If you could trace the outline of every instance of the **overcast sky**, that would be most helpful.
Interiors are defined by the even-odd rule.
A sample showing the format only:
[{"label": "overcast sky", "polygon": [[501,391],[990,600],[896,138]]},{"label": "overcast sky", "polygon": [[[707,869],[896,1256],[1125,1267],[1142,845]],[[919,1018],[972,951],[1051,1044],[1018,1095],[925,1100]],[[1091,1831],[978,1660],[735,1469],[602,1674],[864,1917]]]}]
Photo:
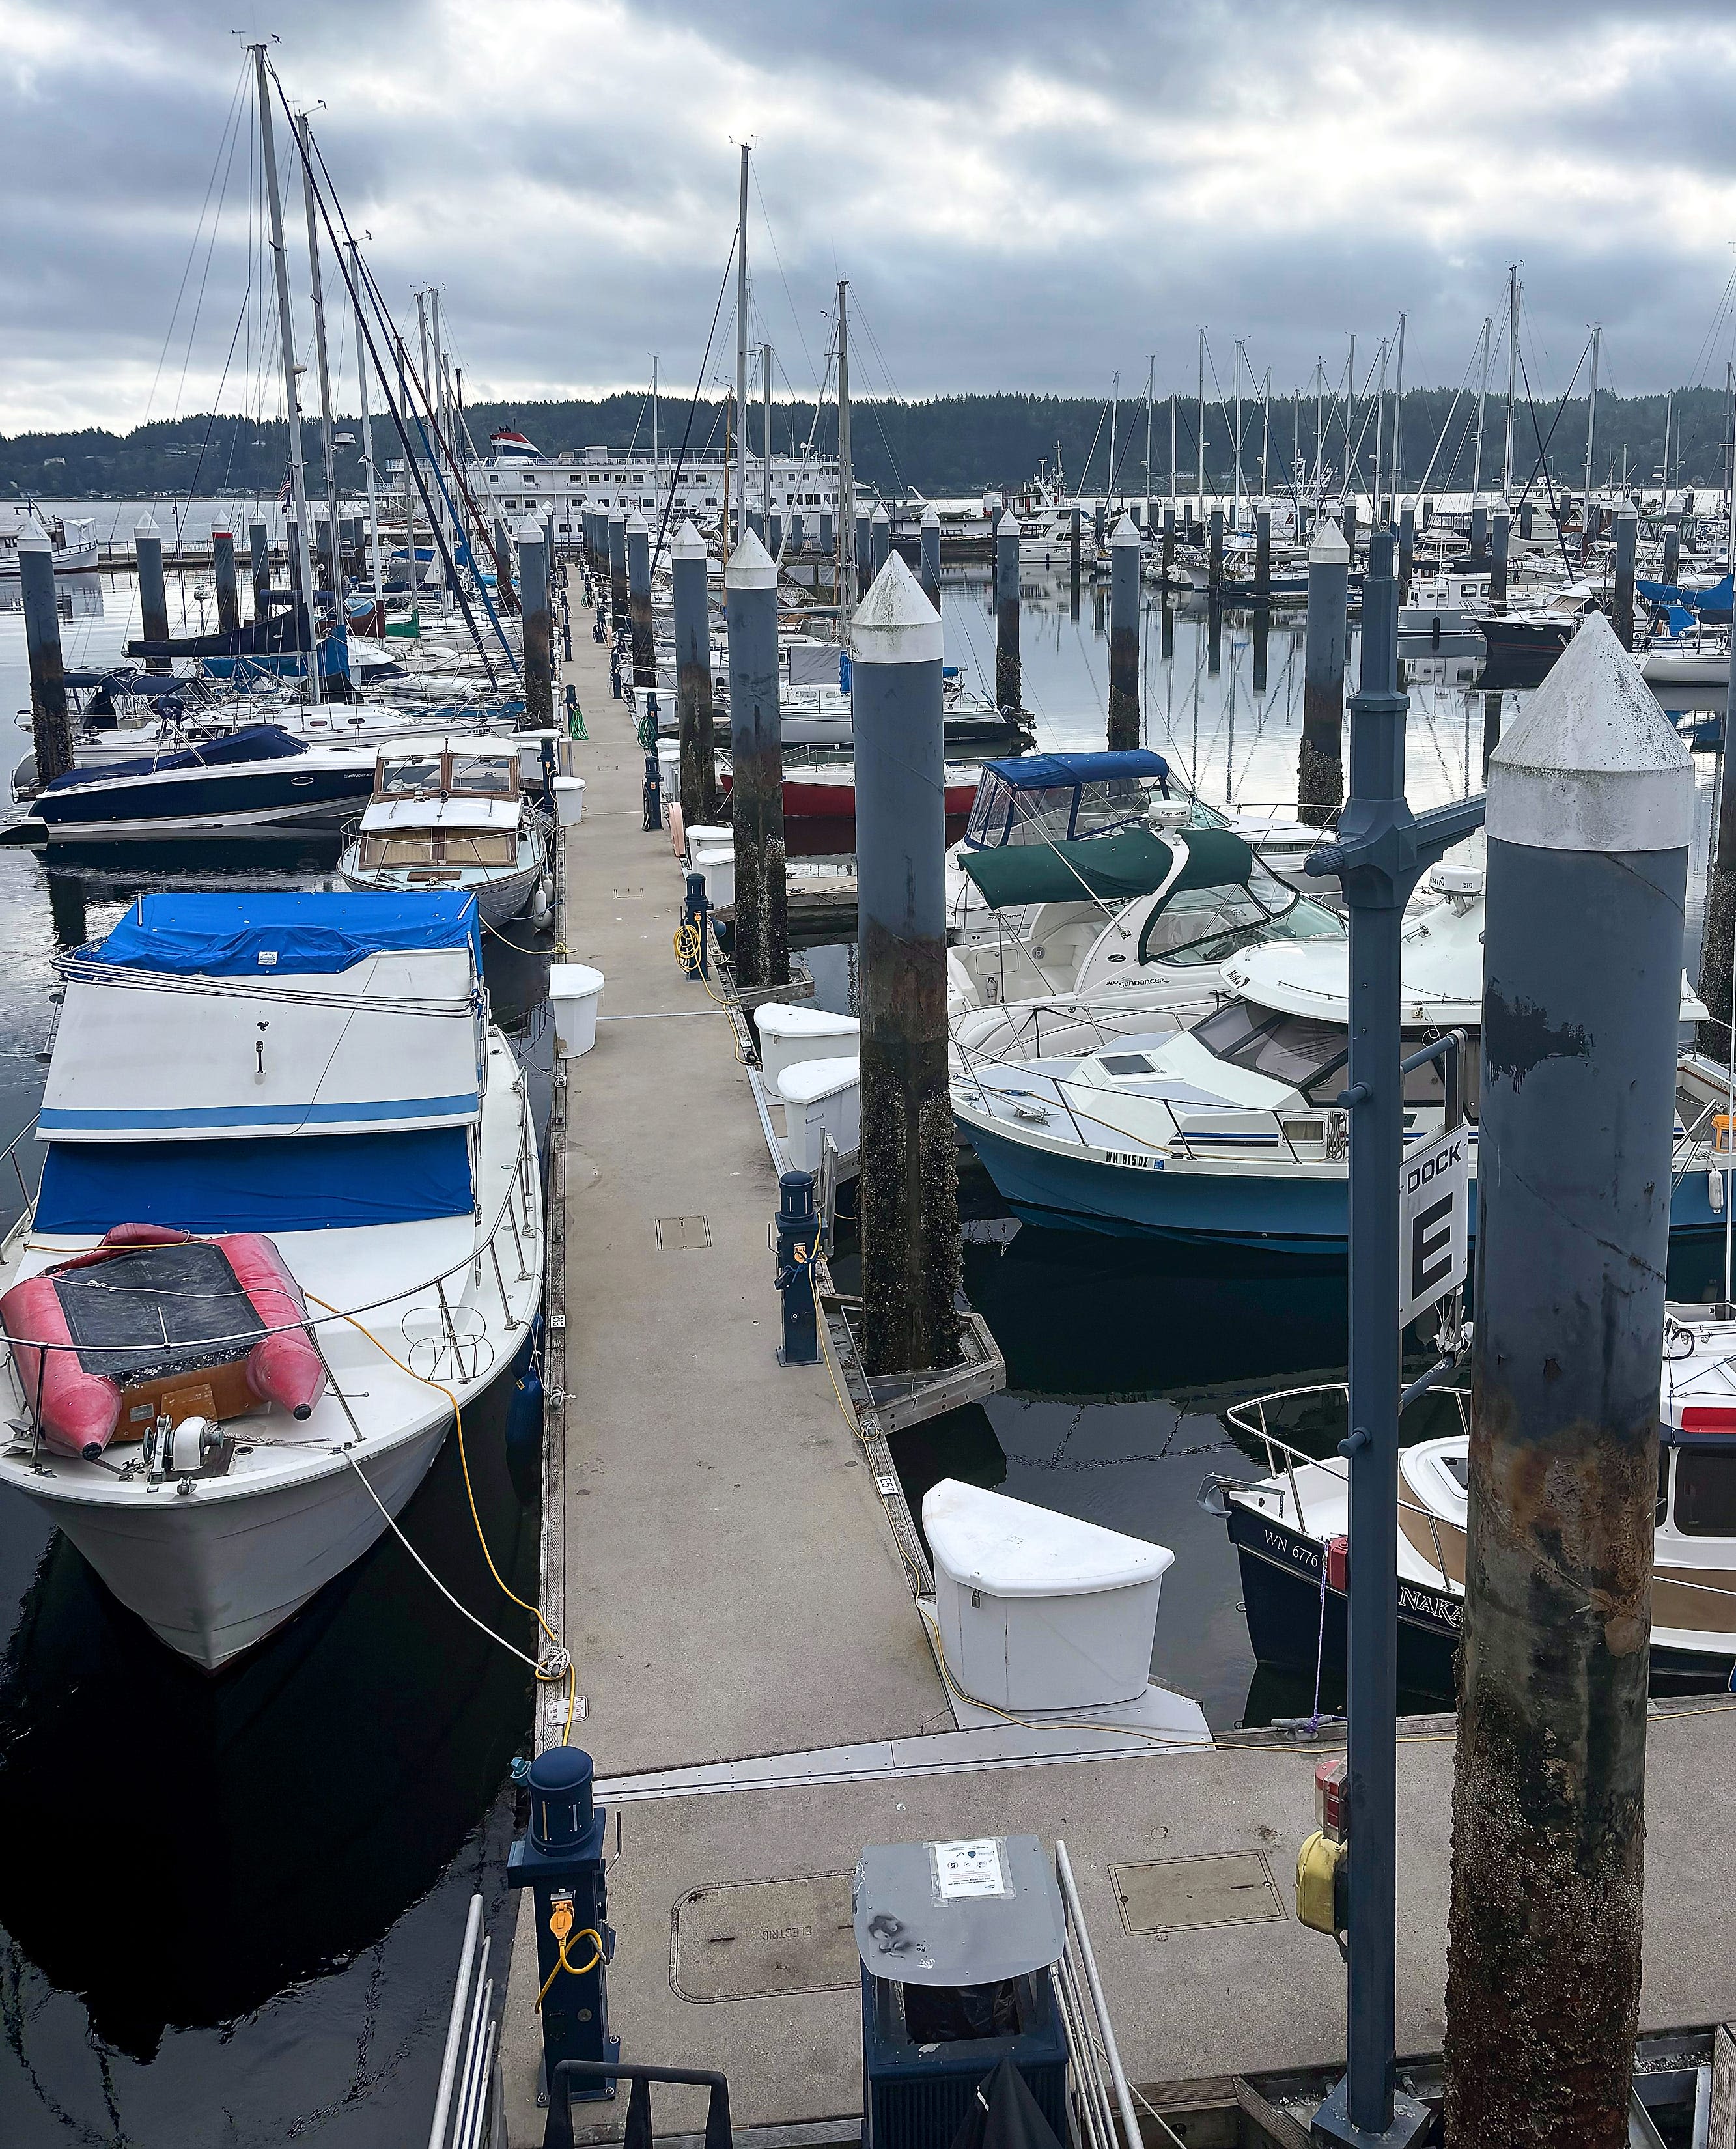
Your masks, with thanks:
[{"label": "overcast sky", "polygon": [[[260,345],[270,323],[245,311],[255,224],[252,105],[237,107],[244,33],[279,35],[272,56],[293,100],[312,105],[323,151],[389,299],[413,324],[412,286],[437,281],[470,397],[578,395],[642,383],[656,350],[672,393],[693,385],[736,218],[737,139],[754,143],[750,257],[757,326],[791,385],[810,394],[828,340],[834,278],[851,278],[858,391],[1015,389],[1140,393],[1154,352],[1160,390],[1193,388],[1199,327],[1227,391],[1236,338],[1281,390],[1309,378],[1317,353],[1341,376],[1348,331],[1358,335],[1358,375],[1406,311],[1407,381],[1458,383],[1487,313],[1500,314],[1508,259],[1522,262],[1527,366],[1538,393],[1565,387],[1593,319],[1604,324],[1604,382],[1624,392],[1724,377],[1736,230],[1736,5],[1662,1],[1648,11],[1543,0],[1458,0],[1431,13],[1380,0],[0,0],[0,429],[139,420],[209,407],[227,362],[224,408],[281,410]],[[305,229],[294,165],[282,137],[297,305],[306,304]]]}]

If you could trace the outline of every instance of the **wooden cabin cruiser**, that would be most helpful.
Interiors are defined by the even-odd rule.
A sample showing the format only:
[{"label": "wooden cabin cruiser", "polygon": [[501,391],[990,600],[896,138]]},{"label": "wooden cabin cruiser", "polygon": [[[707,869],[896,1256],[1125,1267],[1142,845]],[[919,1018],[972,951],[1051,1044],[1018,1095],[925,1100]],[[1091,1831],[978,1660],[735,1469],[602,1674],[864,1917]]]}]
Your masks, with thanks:
[{"label": "wooden cabin cruiser", "polygon": [[[1736,1306],[1673,1304],[1667,1315],[1661,1385],[1660,1444],[1653,1587],[1652,1683],[1655,1691],[1727,1690],[1736,1685]],[[1276,1428],[1299,1417],[1336,1427],[1347,1405],[1341,1386],[1281,1392],[1230,1407],[1229,1420],[1265,1462],[1269,1475],[1254,1485],[1210,1480],[1205,1496],[1225,1520],[1237,1552],[1250,1640],[1260,1662],[1312,1672],[1317,1659],[1341,1670],[1345,1659],[1348,1514],[1346,1466],[1330,1448],[1324,1461],[1285,1441]],[[1449,1701],[1463,1608],[1468,1476],[1468,1394],[1452,1389],[1406,1412],[1413,1421],[1428,1408],[1450,1412],[1450,1429],[1400,1448],[1397,1608],[1400,1684]]]},{"label": "wooden cabin cruiser", "polygon": [[337,871],[348,886],[360,892],[405,894],[436,887],[473,895],[485,924],[501,925],[533,904],[546,916],[551,895],[546,833],[542,818],[521,789],[518,752],[511,743],[460,739],[430,742],[383,751],[378,760],[374,791],[355,835],[340,857]]},{"label": "wooden cabin cruiser", "polygon": [[270,1633],[371,1545],[420,1484],[453,1421],[522,1350],[539,1300],[544,1225],[526,1077],[487,1015],[475,899],[444,892],[412,896],[199,894],[140,898],[102,942],[60,960],[64,989],[35,1140],[44,1146],[40,1192],[0,1251],[8,1411],[18,1435],[0,1455],[0,1497],[25,1500],[69,1538],[114,1594],[174,1649],[213,1670]]},{"label": "wooden cabin cruiser", "polygon": [[[1218,972],[1219,1004],[1180,1034],[1132,1032],[1077,1058],[1044,1056],[997,1065],[976,1060],[952,1082],[955,1120],[1013,1210],[1033,1222],[1105,1233],[1255,1246],[1276,1252],[1343,1253],[1347,1232],[1348,1112],[1338,1105],[1348,1059],[1347,941],[1321,936],[1252,946],[1232,956]],[[1455,1028],[1467,1033],[1462,1080],[1475,1217],[1477,1064],[1482,1014],[1483,889],[1482,868],[1443,860],[1407,911],[1401,946],[1401,1017],[1406,1053]],[[1683,1060],[1672,1229],[1701,1232],[1718,1226],[1706,1170],[1720,1069]],[[1445,1130],[1447,1100],[1437,1063],[1406,1076],[1406,1141],[1424,1142]],[[1703,1009],[1683,979],[1682,1020],[1701,1019]]]},{"label": "wooden cabin cruiser", "polygon": [[1343,918],[1273,875],[1239,833],[1219,826],[1178,825],[1157,831],[1146,821],[1108,838],[964,853],[962,867],[998,917],[1005,911],[1030,917],[1027,929],[949,949],[949,1012],[954,1069],[962,1072],[979,1060],[1007,1061],[1087,1052],[1135,1032],[1147,1035],[1191,1024],[1218,1003],[1220,966],[1240,949],[1274,940],[1343,939]]},{"label": "wooden cabin cruiser", "polygon": [[36,793],[32,809],[45,825],[49,844],[234,836],[277,828],[337,828],[372,793],[375,756],[348,744],[310,746],[271,725],[254,725],[168,755],[69,770]]}]

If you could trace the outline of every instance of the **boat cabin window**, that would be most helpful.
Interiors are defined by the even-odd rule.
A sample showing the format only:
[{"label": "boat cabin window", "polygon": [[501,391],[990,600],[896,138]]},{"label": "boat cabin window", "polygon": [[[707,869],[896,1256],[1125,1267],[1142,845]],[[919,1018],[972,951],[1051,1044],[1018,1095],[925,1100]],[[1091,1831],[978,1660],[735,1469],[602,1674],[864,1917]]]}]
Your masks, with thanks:
[{"label": "boat cabin window", "polygon": [[453,793],[502,798],[515,797],[520,783],[516,751],[496,750],[463,749],[444,752],[400,756],[381,759],[376,777],[375,797],[410,797]]},{"label": "boat cabin window", "polygon": [[1303,899],[1255,858],[1246,882],[1179,891],[1150,917],[1141,936],[1139,960],[1185,966],[1218,965],[1255,938],[1277,937],[1293,940],[1344,937],[1346,925],[1321,904]]},{"label": "boat cabin window", "polygon": [[1152,1062],[1145,1054],[1135,1053],[1099,1054],[1099,1064],[1105,1073],[1117,1076],[1133,1074],[1150,1074],[1154,1070]]},{"label": "boat cabin window", "polygon": [[1003,777],[985,773],[973,804],[965,840],[975,848],[995,847],[1004,832],[1012,792]]},{"label": "boat cabin window", "polygon": [[1144,819],[1148,803],[1148,786],[1144,780],[1135,778],[1118,778],[1104,781],[1087,783],[1080,787],[1072,833],[1075,837],[1099,833]]},{"label": "boat cabin window", "polygon": [[1324,1104],[1343,1085],[1334,1078],[1347,1062],[1347,1033],[1338,1025],[1269,1009],[1240,999],[1227,1003],[1193,1028],[1190,1034],[1220,1059],[1294,1087],[1313,1103]]},{"label": "boat cabin window", "polygon": [[377,795],[414,795],[423,791],[432,792],[440,789],[442,761],[440,754],[395,757],[381,763],[376,783]]},{"label": "boat cabin window", "polygon": [[1677,1452],[1673,1506],[1675,1528],[1684,1536],[1736,1538],[1736,1442],[1728,1452],[1683,1448]]},{"label": "boat cabin window", "polygon": [[456,879],[465,868],[509,867],[516,863],[518,839],[514,831],[468,831],[440,827],[363,835],[358,866],[364,871],[406,872],[412,879]]}]

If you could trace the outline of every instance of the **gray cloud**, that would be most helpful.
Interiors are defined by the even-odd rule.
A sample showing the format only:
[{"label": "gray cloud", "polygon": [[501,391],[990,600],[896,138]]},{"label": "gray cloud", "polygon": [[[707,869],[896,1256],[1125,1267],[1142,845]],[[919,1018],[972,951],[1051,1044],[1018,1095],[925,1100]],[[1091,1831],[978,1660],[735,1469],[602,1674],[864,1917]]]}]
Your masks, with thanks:
[{"label": "gray cloud", "polygon": [[[214,246],[198,248],[174,338],[164,340],[244,61],[236,25],[283,30],[273,57],[297,99],[323,100],[315,129],[383,286],[403,315],[413,283],[437,280],[473,392],[525,396],[588,391],[643,380],[655,349],[672,385],[694,377],[732,234],[737,135],[756,138],[752,263],[757,315],[798,390],[823,360],[834,276],[848,274],[864,332],[855,375],[867,389],[1024,388],[1132,392],[1155,351],[1160,391],[1190,389],[1199,323],[1227,387],[1235,337],[1281,390],[1306,378],[1319,352],[1336,374],[1354,326],[1361,367],[1405,310],[1410,379],[1457,381],[1487,312],[1499,311],[1507,259],[1524,261],[1528,361],[1540,393],[1566,385],[1593,318],[1606,325],[1607,377],[1628,390],[1723,373],[1736,209],[1736,28],[1727,4],[1673,0],[1650,13],[1555,0],[1467,0],[1432,21],[1388,1],[1089,1],[1066,10],[1005,0],[886,0],[871,8],[770,0],[307,0],[267,9],[261,0],[8,0],[1,58],[0,425],[122,424],[209,404],[227,361],[224,407],[275,410],[268,315],[243,306],[260,263],[254,144],[243,129]],[[304,291],[299,193],[291,188],[294,282]]]}]

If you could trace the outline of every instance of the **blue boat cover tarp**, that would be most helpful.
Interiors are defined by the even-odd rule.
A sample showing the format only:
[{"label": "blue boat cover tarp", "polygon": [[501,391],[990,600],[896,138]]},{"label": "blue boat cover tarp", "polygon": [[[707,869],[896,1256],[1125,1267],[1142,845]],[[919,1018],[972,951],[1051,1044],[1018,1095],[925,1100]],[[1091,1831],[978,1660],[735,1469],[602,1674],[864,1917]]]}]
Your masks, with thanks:
[{"label": "blue boat cover tarp", "polygon": [[153,758],[143,757],[70,770],[53,779],[47,789],[55,793],[122,778],[169,771],[248,764],[304,755],[307,750],[304,743],[276,726],[262,724],[242,727],[219,738],[169,755]]},{"label": "blue boat cover tarp", "polygon": [[1732,613],[1733,595],[1736,595],[1736,578],[1728,573],[1718,581],[1707,587],[1689,589],[1637,577],[1636,587],[1642,596],[1654,605],[1682,606],[1700,614],[1722,617]]},{"label": "blue boat cover tarp", "polygon": [[61,1234],[103,1234],[120,1222],[148,1223],[204,1233],[249,1231],[272,1233],[361,1227],[466,1214],[474,1207],[466,1128],[360,1135],[151,1143],[53,1143],[47,1150],[34,1220],[38,1231]]},{"label": "blue boat cover tarp", "polygon": [[1015,789],[1032,789],[1071,784],[1147,778],[1166,779],[1170,768],[1165,758],[1151,750],[1144,748],[1061,754],[1034,754],[990,761],[984,764]]},{"label": "blue boat cover tarp", "polygon": [[341,972],[375,952],[470,948],[478,976],[481,968],[481,928],[475,897],[456,890],[402,894],[314,893],[159,893],[138,898],[86,960],[176,974],[272,976]]}]

